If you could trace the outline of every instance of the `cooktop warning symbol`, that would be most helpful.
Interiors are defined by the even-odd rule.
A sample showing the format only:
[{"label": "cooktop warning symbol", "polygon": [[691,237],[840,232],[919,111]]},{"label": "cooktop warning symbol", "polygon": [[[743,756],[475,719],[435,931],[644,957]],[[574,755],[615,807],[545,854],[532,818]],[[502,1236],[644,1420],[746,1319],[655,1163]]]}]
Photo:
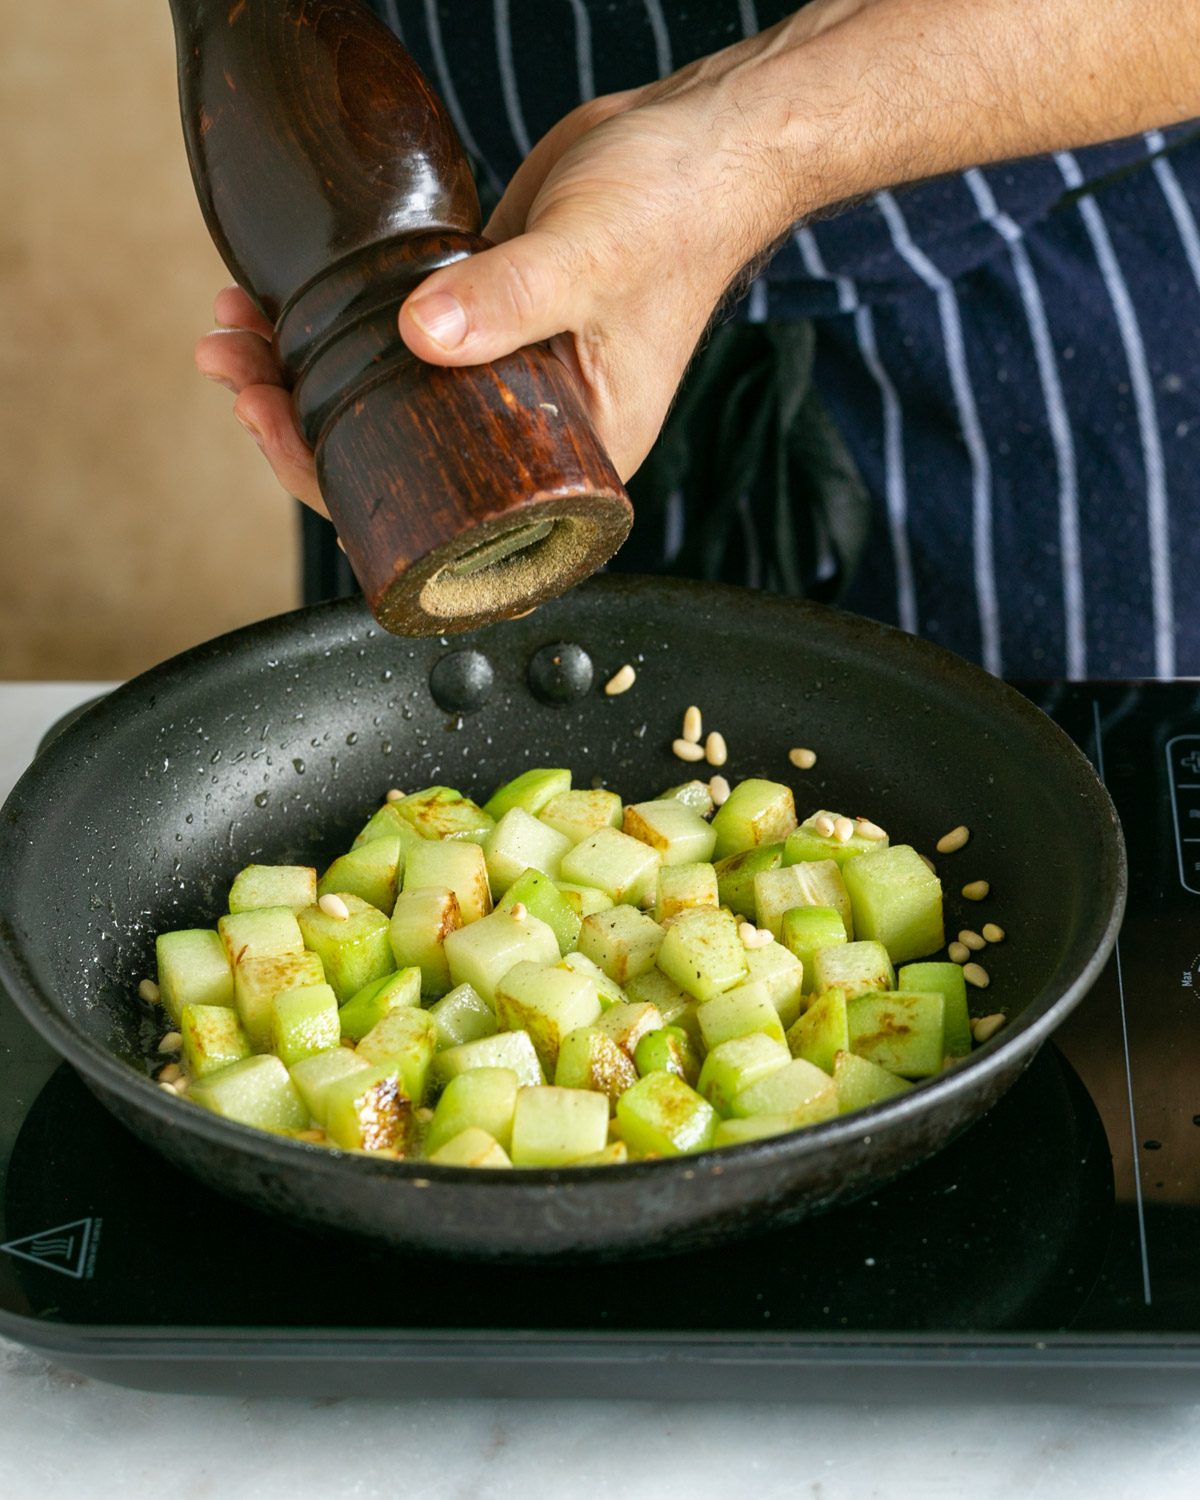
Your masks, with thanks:
[{"label": "cooktop warning symbol", "polygon": [[0,1251],[76,1279],[83,1279],[92,1276],[101,1222],[99,1218],[83,1218],[26,1237],[0,1244]]}]

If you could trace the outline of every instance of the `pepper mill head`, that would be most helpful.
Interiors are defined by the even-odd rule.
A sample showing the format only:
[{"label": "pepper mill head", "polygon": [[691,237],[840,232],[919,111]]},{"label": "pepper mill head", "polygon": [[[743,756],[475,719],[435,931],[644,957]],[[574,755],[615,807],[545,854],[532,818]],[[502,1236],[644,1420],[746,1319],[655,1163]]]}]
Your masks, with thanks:
[{"label": "pepper mill head", "polygon": [[322,495],[371,609],[385,628],[407,636],[457,632],[519,614],[581,581],[611,557],[628,535],[633,513],[620,481],[597,438],[572,375],[546,346],[536,345],[488,365],[445,369],[416,360],[398,336],[398,308],[425,275],[481,249],[478,202],[465,154],[444,107],[394,34],[358,0],[173,0],[183,124],[193,178],[208,228],[229,270],[271,321],[301,429],[314,450]]}]

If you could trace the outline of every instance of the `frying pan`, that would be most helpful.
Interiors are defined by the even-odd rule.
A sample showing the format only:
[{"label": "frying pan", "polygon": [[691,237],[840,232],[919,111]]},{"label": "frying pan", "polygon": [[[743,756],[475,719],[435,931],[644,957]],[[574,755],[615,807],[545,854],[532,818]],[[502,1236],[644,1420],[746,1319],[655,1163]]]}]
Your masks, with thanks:
[{"label": "frying pan", "polygon": [[[812,604],[710,585],[608,575],[526,617],[451,640],[403,640],[381,633],[359,600],[337,601],[269,620],[190,651],[120,688],[64,731],[27,772],[0,813],[0,978],[27,1017],[123,1123],[174,1163],[260,1209],[407,1247],[471,1258],[606,1257],[673,1252],[799,1218],[865,1190],[931,1154],[991,1106],[1093,983],[1114,941],[1125,897],[1124,848],[1114,808],[1085,758],[1046,717],[1012,689],[945,651],[888,627]],[[157,931],[215,923],[236,870],[250,861],[323,863],[344,849],[388,787],[448,783],[478,797],[531,764],[570,765],[580,786],[601,778],[629,799],[646,799],[689,774],[669,750],[684,708],[694,701],[728,740],[730,779],[759,775],[792,783],[802,816],[820,805],[867,815],[926,852],[955,824],[973,829],[965,851],[939,859],[951,932],[969,919],[958,892],[967,879],[988,878],[995,893],[986,910],[1010,935],[987,958],[993,988],[973,996],[977,1014],[1006,1009],[1011,1023],[966,1062],[891,1101],[797,1133],[703,1155],[601,1168],[486,1172],[348,1155],[241,1127],[167,1095],[149,1079],[162,1019],[134,997],[139,978],[151,973]],[[638,671],[633,689],[607,698],[601,684],[625,661]],[[797,743],[818,751],[816,767],[800,774],[786,760]]]}]

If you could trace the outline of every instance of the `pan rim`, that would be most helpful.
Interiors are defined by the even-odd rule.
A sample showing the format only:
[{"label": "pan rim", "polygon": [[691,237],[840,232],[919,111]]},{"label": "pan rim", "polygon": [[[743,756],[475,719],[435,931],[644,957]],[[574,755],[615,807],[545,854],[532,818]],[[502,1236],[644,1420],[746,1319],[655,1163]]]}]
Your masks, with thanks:
[{"label": "pan rim", "polygon": [[[983,1070],[994,1071],[1022,1057],[1025,1064],[1091,989],[1113,950],[1126,904],[1129,873],[1122,829],[1107,788],[1081,749],[1023,693],[946,649],[887,624],[806,600],[728,585],[626,574],[602,574],[572,592],[632,595],[649,589],[708,607],[725,600],[732,608],[778,610],[819,618],[862,647],[883,639],[911,653],[915,667],[951,686],[957,679],[975,695],[984,684],[1031,733],[1055,740],[1071,761],[1096,818],[1103,851],[1095,886],[1113,891],[1107,913],[1085,925],[1090,954],[1068,985],[1034,1014],[1023,1012],[959,1065],[889,1100],[783,1135],[672,1158],[587,1167],[519,1168],[492,1173],[420,1160],[379,1159],[271,1134],[195,1108],[180,1116],[181,1099],[166,1099],[153,1082],[75,1027],[31,975],[6,912],[0,912],[0,985],[45,1042],[82,1075],[165,1126],[182,1123],[211,1144],[285,1165],[301,1160],[356,1177],[411,1186],[471,1184],[475,1190],[554,1190],[563,1186],[627,1183],[647,1176],[720,1174],[738,1164],[799,1159],[860,1137],[895,1129],[974,1088]],[[384,635],[360,598],[345,598],[288,611],[199,643],[120,685],[80,716],[21,776],[0,811],[0,868],[24,856],[15,837],[28,802],[77,739],[122,716],[123,708],[251,642],[258,653],[275,637],[295,644],[297,625],[346,621],[349,638]],[[453,637],[456,643],[469,644],[476,631]]]}]

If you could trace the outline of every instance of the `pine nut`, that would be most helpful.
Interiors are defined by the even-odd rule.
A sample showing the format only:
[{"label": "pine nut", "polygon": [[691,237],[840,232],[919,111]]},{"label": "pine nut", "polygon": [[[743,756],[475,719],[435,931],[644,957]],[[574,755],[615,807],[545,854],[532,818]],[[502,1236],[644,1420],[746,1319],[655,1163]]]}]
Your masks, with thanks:
[{"label": "pine nut", "polygon": [[433,1118],[434,1114],[434,1110],[426,1106],[423,1106],[413,1111],[413,1118],[421,1125],[428,1125]]},{"label": "pine nut", "polygon": [[788,760],[796,768],[802,770],[809,770],[815,765],[817,757],[815,753],[810,749],[802,747],[798,747],[788,750]]},{"label": "pine nut", "polygon": [[339,534],[335,539],[338,547],[344,555],[346,552],[345,543]]},{"label": "pine nut", "polygon": [[744,947],[749,949],[757,946],[757,928],[749,922],[741,922],[738,929],[739,936]]},{"label": "pine nut", "polygon": [[174,1097],[177,1097],[176,1091],[173,1085],[168,1082],[158,1082],[158,1086],[169,1093]]},{"label": "pine nut", "polygon": [[723,766],[727,761],[727,747],[723,735],[714,731],[708,735],[705,744],[705,757],[709,764],[716,766]]},{"label": "pine nut", "polygon": [[177,1095],[185,1095],[189,1089],[189,1080],[186,1076],[182,1076],[173,1082],[172,1086]]},{"label": "pine nut", "polygon": [[835,820],[827,814],[820,814],[814,821],[814,831],[820,836],[826,838],[833,836],[835,828]]},{"label": "pine nut", "polygon": [[529,915],[527,907],[524,903],[518,901],[513,903],[510,909],[510,916],[515,921],[525,921]]},{"label": "pine nut", "polygon": [[387,791],[385,801],[390,805],[404,799],[405,793],[397,788],[392,788]]},{"label": "pine nut", "polygon": [[971,1023],[972,1034],[976,1043],[981,1044],[986,1042],[1000,1030],[1006,1023],[1007,1017],[1000,1013],[995,1013],[984,1017],[973,1019]]},{"label": "pine nut", "polygon": [[713,775],[708,784],[709,793],[715,806],[720,807],[727,801],[731,793],[730,785],[726,778],[720,775]]},{"label": "pine nut", "polygon": [[964,825],[959,825],[937,841],[936,848],[937,852],[944,854],[955,852],[963,848],[969,840],[971,831]]},{"label": "pine nut", "polygon": [[636,673],[632,665],[626,663],[609,679],[604,688],[605,694],[609,696],[617,696],[627,691],[633,686],[636,679]]},{"label": "pine nut", "polygon": [[985,880],[978,880],[968,883],[962,887],[961,893],[964,898],[971,901],[980,901],[986,898],[990,892],[990,884]]},{"label": "pine nut", "polygon": [[701,740],[703,731],[701,710],[696,706],[691,704],[686,710],[683,718],[682,733],[682,738],[697,745]]},{"label": "pine nut", "polygon": [[851,819],[845,816],[839,816],[835,821],[833,830],[835,839],[840,843],[848,843],[854,832],[854,825]]},{"label": "pine nut", "polygon": [[982,934],[988,943],[998,943],[1004,940],[1006,935],[1004,929],[994,923],[986,923],[982,929]]},{"label": "pine nut", "polygon": [[856,821],[858,834],[863,838],[873,842],[887,839],[887,832],[869,819],[858,817]]},{"label": "pine nut", "polygon": [[157,1076],[157,1081],[165,1083],[174,1084],[176,1080],[180,1078],[182,1074],[182,1070],[177,1063],[172,1063],[161,1069]]},{"label": "pine nut", "polygon": [[163,1053],[176,1053],[180,1051],[182,1046],[182,1036],[179,1031],[174,1030],[164,1035],[158,1046],[158,1052]]},{"label": "pine nut", "polygon": [[705,759],[705,750],[701,745],[690,742],[681,738],[676,738],[672,745],[672,750],[676,757],[687,762],[697,762]]},{"label": "pine nut", "polygon": [[757,931],[757,941],[755,946],[759,948],[765,948],[775,941],[774,935],[769,929],[759,928]]},{"label": "pine nut", "polygon": [[159,987],[153,980],[146,978],[139,983],[137,992],[140,999],[149,1004],[161,1004],[161,995]]},{"label": "pine nut", "polygon": [[957,964],[964,965],[970,960],[970,950],[960,942],[951,942],[947,949],[949,960]]},{"label": "pine nut", "polygon": [[326,915],[338,921],[348,920],[350,916],[349,908],[341,897],[335,894],[326,894],[319,899],[318,906]]},{"label": "pine nut", "polygon": [[981,951],[986,945],[986,940],[979,934],[969,929],[963,929],[958,934],[958,942],[974,952]]},{"label": "pine nut", "polygon": [[987,988],[990,983],[990,977],[985,969],[976,962],[967,962],[963,968],[963,974],[966,982],[977,988]]}]

